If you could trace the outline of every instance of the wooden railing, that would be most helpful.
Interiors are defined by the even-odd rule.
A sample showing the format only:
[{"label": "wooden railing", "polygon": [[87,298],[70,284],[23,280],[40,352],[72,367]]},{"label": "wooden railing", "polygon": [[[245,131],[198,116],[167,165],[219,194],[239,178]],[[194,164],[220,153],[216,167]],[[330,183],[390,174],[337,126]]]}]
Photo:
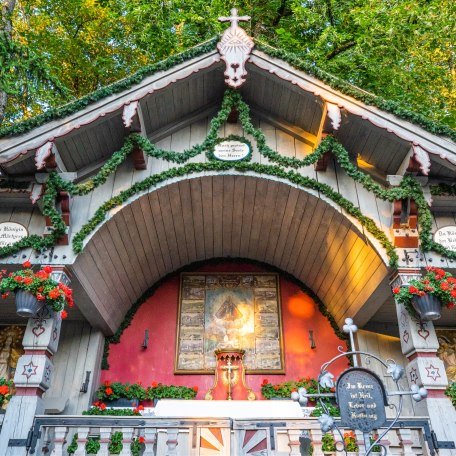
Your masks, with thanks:
[{"label": "wooden railing", "polygon": [[[27,442],[28,454],[39,455],[67,455],[69,444],[76,448],[74,456],[87,455],[86,446],[87,442],[96,442],[98,448],[97,456],[110,456],[109,445],[115,432],[122,432],[122,445],[121,456],[131,455],[131,442],[140,437],[143,442],[141,456],[208,456],[212,455],[229,456],[278,456],[291,455],[298,456],[307,455],[311,446],[314,456],[322,456],[322,433],[318,422],[315,418],[258,420],[220,419],[185,419],[171,418],[68,416],[37,416]],[[417,455],[435,455],[435,450],[427,419],[414,417],[404,419],[388,432],[382,443],[387,449],[387,454],[408,456]],[[361,433],[357,433],[359,455],[366,454]],[[336,441],[341,439],[335,434]]]}]

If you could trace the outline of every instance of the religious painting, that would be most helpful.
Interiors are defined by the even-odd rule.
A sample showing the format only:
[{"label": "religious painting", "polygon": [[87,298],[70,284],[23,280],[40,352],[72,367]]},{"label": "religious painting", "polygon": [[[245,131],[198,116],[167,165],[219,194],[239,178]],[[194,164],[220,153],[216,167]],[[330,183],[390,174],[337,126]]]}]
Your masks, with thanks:
[{"label": "religious painting", "polygon": [[447,376],[450,382],[456,382],[456,329],[451,329],[435,328],[439,344],[437,355],[444,363]]},{"label": "religious painting", "polygon": [[197,374],[214,372],[216,364],[214,350],[222,348],[237,348],[245,350],[244,360],[247,373],[284,373],[284,358],[279,285],[278,275],[265,273],[182,273],[178,317],[178,332],[176,346],[175,373]]},{"label": "religious painting", "polygon": [[0,378],[4,378],[8,380],[13,379],[18,359],[24,352],[22,344],[23,339],[26,327],[24,326],[11,325],[9,326],[0,326]]}]

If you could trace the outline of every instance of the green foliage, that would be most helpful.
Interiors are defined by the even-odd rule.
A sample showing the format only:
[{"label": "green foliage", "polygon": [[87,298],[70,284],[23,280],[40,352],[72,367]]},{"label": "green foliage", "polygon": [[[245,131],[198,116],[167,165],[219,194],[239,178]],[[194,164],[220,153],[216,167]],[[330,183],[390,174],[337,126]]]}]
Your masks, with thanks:
[{"label": "green foliage", "polygon": [[336,450],[336,446],[334,436],[330,433],[325,433],[322,437],[322,446],[321,448],[323,452],[335,452]]},{"label": "green foliage", "polygon": [[101,445],[98,438],[92,437],[88,437],[87,441],[85,445],[85,449],[88,455],[89,454],[97,454],[100,449]]},{"label": "green foliage", "polygon": [[450,184],[441,183],[434,185],[430,185],[430,189],[431,195],[436,196],[456,196],[456,184]]},{"label": "green foliage", "polygon": [[[307,394],[318,394],[318,383],[316,379],[308,377],[309,378],[301,378],[297,380],[286,381],[278,384],[272,384],[266,379],[263,380],[261,387],[261,392],[264,398],[268,399],[275,398],[286,398],[290,399],[292,391],[297,391],[300,387],[306,388]],[[327,388],[320,388],[320,392],[326,393],[331,390]]]},{"label": "green foliage", "polygon": [[[326,400],[325,404],[330,416],[335,417],[339,417],[340,415],[340,410],[338,406],[327,401]],[[318,402],[311,414],[312,417],[318,417],[325,413],[327,413],[325,409],[323,407],[320,402]]]},{"label": "green foliage", "polygon": [[456,382],[451,382],[447,388],[446,387],[445,393],[450,399],[451,400],[454,407],[456,408]]},{"label": "green foliage", "polygon": [[138,437],[133,439],[130,445],[130,449],[131,453],[132,456],[140,456],[141,453],[144,448],[144,444],[145,440],[144,437]]},{"label": "green foliage", "polygon": [[109,453],[113,455],[117,455],[120,454],[123,448],[123,444],[122,442],[123,436],[122,432],[118,431],[115,431],[111,436],[110,442],[108,445],[108,449]]},{"label": "green foliage", "polygon": [[97,389],[96,394],[97,398],[102,401],[110,401],[115,400],[120,398],[144,400],[147,398],[147,393],[146,389],[141,384],[137,383],[132,384],[128,383],[115,382],[105,381],[103,385],[102,385]]},{"label": "green foliage", "polygon": [[141,416],[140,410],[136,409],[124,408],[112,408],[102,407],[98,404],[93,406],[87,410],[82,412],[82,415],[97,416]]},{"label": "green foliage", "polygon": [[147,398],[152,400],[157,399],[186,399],[188,400],[193,399],[197,396],[198,386],[191,387],[171,385],[165,385],[158,383],[153,382],[151,386],[147,390]]},{"label": "green foliage", "polygon": [[66,450],[69,455],[74,454],[76,451],[78,447],[78,441],[77,443],[78,435],[79,434],[75,433],[70,444],[67,448]]},{"label": "green foliage", "polygon": [[0,377],[0,407],[6,402],[10,400],[13,394],[14,384],[12,380],[9,380],[2,377]]}]

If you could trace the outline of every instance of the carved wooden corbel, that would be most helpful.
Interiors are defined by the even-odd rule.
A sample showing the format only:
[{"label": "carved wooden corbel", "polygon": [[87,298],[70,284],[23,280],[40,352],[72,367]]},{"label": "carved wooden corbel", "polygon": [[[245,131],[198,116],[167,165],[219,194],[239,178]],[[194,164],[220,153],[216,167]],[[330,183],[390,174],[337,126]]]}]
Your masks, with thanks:
[{"label": "carved wooden corbel", "polygon": [[393,226],[392,233],[395,247],[406,248],[415,248],[419,246],[419,235],[417,227],[418,213],[418,209],[414,200],[408,199],[403,200],[397,200],[393,202]]},{"label": "carved wooden corbel", "polygon": [[[125,105],[123,110],[122,119],[125,127],[128,133],[139,133],[145,135],[145,132],[143,127],[144,123],[143,124],[141,109],[139,101],[134,101]],[[136,170],[142,170],[147,169],[147,158],[144,153],[139,147],[135,146],[135,147],[131,154],[132,159],[134,166]]]}]

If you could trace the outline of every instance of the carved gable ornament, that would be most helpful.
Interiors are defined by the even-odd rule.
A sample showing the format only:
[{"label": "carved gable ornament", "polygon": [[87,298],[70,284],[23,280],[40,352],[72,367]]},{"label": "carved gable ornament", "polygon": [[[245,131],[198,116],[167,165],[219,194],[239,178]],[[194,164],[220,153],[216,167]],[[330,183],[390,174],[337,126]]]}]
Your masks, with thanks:
[{"label": "carved gable ornament", "polygon": [[245,64],[254,45],[253,39],[237,24],[241,21],[246,21],[250,20],[250,16],[238,16],[238,12],[235,8],[230,11],[232,16],[219,18],[219,22],[231,22],[231,26],[224,32],[220,41],[216,46],[226,64],[226,69],[224,73],[227,85],[233,88],[238,88],[244,83],[247,72],[245,68]]}]

